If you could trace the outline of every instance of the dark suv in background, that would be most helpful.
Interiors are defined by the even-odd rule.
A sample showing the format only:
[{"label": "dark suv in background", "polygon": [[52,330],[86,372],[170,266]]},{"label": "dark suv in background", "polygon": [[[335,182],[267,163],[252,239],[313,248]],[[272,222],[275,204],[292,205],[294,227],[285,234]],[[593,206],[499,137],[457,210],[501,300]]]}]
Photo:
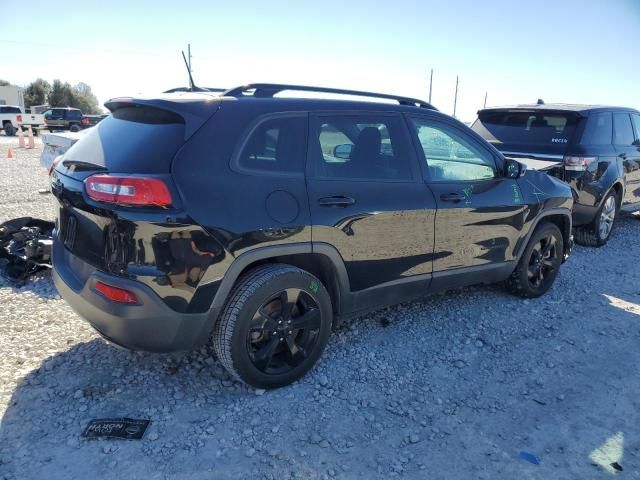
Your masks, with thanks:
[{"label": "dark suv in background", "polygon": [[67,107],[68,108],[52,108],[44,112],[45,122],[49,130],[68,130],[72,132],[79,132],[83,127],[83,114],[79,109]]},{"label": "dark suv in background", "polygon": [[[52,167],[51,184],[60,206],[53,248],[54,281],[62,296],[107,339],[128,348],[162,352],[196,348],[211,339],[218,358],[231,375],[255,387],[270,388],[286,385],[304,375],[320,357],[332,328],[345,318],[434,292],[471,284],[505,281],[507,289],[523,297],[538,297],[550,288],[571,248],[571,190],[566,184],[544,173],[529,172],[521,179],[524,166],[503,156],[469,128],[422,101],[403,97],[311,87],[256,84],[217,93],[173,93],[150,99],[115,98],[106,104],[112,114],[87,133]],[[277,97],[282,91],[311,91],[378,98],[393,103]]]},{"label": "dark suv in background", "polygon": [[[525,163],[531,168],[545,170],[552,175],[569,183],[576,194],[573,217],[576,242],[590,246],[603,246],[610,237],[619,209],[625,204],[627,209],[640,209],[640,113],[634,109],[614,107],[556,104],[545,104],[541,102],[536,105],[523,105],[516,107],[490,108],[479,111],[472,128],[497,148],[506,156]],[[546,192],[540,191],[537,195],[544,196]]]}]

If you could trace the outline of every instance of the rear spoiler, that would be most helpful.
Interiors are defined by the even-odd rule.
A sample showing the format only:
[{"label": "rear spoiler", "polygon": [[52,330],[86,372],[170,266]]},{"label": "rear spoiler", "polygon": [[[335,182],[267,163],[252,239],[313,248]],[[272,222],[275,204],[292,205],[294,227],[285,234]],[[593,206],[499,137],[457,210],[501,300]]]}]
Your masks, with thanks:
[{"label": "rear spoiler", "polygon": [[111,99],[103,104],[112,114],[121,108],[143,107],[169,112],[176,114],[182,118],[185,126],[184,139],[185,141],[189,138],[210,118],[217,112],[220,107],[219,102],[214,101],[220,97],[216,95],[207,95],[203,93],[163,98],[146,99],[127,97],[120,97]]}]

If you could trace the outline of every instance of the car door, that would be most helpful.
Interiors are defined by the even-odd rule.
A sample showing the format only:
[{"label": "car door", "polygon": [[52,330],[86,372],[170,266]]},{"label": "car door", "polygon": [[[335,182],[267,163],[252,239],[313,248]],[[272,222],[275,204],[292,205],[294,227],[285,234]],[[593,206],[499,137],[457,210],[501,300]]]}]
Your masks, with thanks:
[{"label": "car door", "polygon": [[435,223],[435,234],[433,290],[497,279],[513,268],[516,247],[521,236],[528,207],[524,204],[518,181],[503,176],[501,160],[493,151],[465,127],[434,116],[411,116],[409,120],[424,168],[425,180],[435,197],[437,208]]},{"label": "car door", "polygon": [[[426,292],[432,270],[434,236],[435,199],[422,181],[408,131],[401,114],[367,113],[342,113],[312,114],[310,118],[307,181],[312,221],[312,237],[315,250],[325,243],[334,246],[344,261],[352,293],[352,311],[396,302]],[[379,286],[391,287],[380,294]]]},{"label": "car door", "polygon": [[640,114],[623,112],[625,113],[613,113],[613,123],[614,127],[613,142],[624,172],[626,186],[623,200],[623,204],[635,204],[640,202]]}]

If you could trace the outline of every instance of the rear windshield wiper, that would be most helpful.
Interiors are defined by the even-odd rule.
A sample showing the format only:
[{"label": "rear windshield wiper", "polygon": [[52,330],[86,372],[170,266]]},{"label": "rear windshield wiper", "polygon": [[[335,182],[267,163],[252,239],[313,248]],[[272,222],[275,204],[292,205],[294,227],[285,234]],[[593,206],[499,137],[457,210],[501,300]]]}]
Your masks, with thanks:
[{"label": "rear windshield wiper", "polygon": [[81,161],[75,160],[66,160],[62,162],[62,165],[68,168],[72,168],[76,171],[104,171],[108,170],[105,167],[88,162]]}]

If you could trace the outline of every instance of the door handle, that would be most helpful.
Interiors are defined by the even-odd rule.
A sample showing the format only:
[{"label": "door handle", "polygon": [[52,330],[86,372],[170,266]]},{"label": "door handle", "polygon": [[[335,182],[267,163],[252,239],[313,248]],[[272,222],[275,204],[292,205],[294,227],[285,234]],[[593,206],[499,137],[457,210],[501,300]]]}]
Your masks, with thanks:
[{"label": "door handle", "polygon": [[334,207],[346,207],[352,205],[356,203],[354,198],[340,195],[335,196],[323,197],[318,200],[319,206]]},{"label": "door handle", "polygon": [[441,200],[451,202],[458,202],[462,201],[466,198],[464,195],[456,193],[450,193],[446,194],[443,194],[440,196]]}]

